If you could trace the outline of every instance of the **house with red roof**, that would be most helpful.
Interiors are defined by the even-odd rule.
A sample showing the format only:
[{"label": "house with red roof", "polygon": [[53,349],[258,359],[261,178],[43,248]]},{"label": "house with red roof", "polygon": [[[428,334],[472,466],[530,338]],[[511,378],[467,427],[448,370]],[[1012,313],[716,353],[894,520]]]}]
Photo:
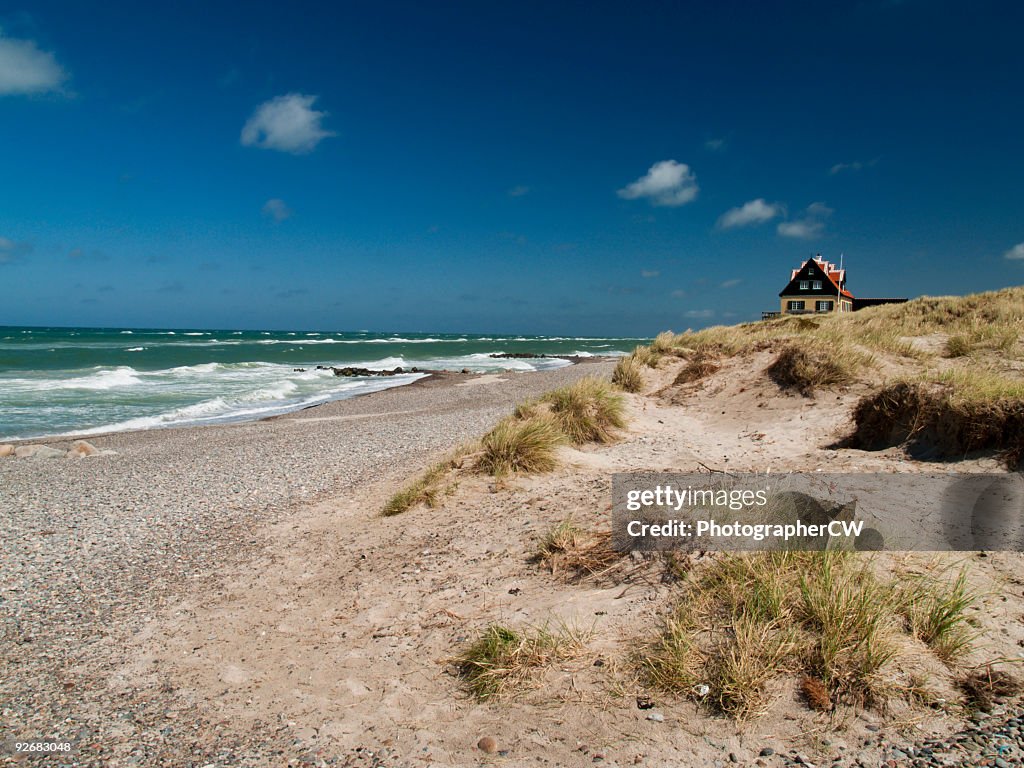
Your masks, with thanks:
[{"label": "house with red roof", "polygon": [[855,311],[865,307],[881,304],[906,302],[907,298],[856,298],[846,289],[847,276],[845,270],[822,258],[820,253],[792,271],[790,280],[780,293],[780,312],[762,312],[764,319],[782,314],[814,314]]}]

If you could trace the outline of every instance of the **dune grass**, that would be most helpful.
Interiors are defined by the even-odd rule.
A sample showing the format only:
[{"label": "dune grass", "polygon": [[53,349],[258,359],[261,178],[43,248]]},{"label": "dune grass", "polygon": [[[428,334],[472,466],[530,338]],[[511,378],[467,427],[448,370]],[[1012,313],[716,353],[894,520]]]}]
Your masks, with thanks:
[{"label": "dune grass", "polygon": [[382,510],[382,516],[392,516],[403,513],[420,504],[431,508],[435,507],[442,496],[454,490],[454,484],[446,482],[450,473],[461,466],[464,458],[475,450],[476,446],[463,446],[441,461],[432,465],[421,475],[395,494],[387,501]]},{"label": "dune grass", "polygon": [[805,697],[812,696],[815,709],[828,709],[833,703],[880,704],[900,689],[892,683],[901,653],[921,653],[896,641],[902,635],[916,636],[946,662],[953,662],[969,649],[971,638],[960,632],[969,598],[965,590],[966,576],[953,582],[919,579],[910,591],[895,580],[880,578],[872,567],[872,561],[851,552],[784,552],[721,556],[699,572],[692,572],[673,611],[666,617],[656,637],[643,644],[634,656],[642,681],[653,688],[698,699],[716,711],[741,720],[762,714],[771,703],[772,681],[782,675],[800,675]]},{"label": "dune grass", "polygon": [[622,395],[615,392],[607,381],[594,377],[586,377],[572,384],[548,393],[541,400],[549,405],[551,414],[566,437],[577,446],[586,443],[608,443],[614,439],[615,431],[625,426],[625,404]]},{"label": "dune grass", "polygon": [[855,312],[802,316],[785,315],[765,321],[745,323],[733,326],[716,326],[680,334],[661,333],[651,345],[659,355],[677,355],[695,351],[717,356],[729,356],[745,353],[771,342],[811,338],[845,350],[858,349],[867,353],[884,352],[919,360],[927,359],[927,354],[909,342],[910,338],[938,334],[947,335],[944,354],[955,358],[987,350],[1020,359],[1021,353],[1019,341],[1020,330],[1024,325],[1024,286],[959,297],[922,297],[906,303],[871,307]]},{"label": "dune grass", "polygon": [[517,472],[530,473],[550,471],[556,467],[556,449],[566,442],[578,445],[590,442],[607,443],[614,439],[617,430],[625,426],[625,403],[622,396],[605,380],[591,376],[547,393],[540,398],[519,404],[511,415],[500,422],[482,439],[482,453],[476,465],[479,470],[497,476],[502,476]]},{"label": "dune grass", "polygon": [[580,656],[584,650],[588,634],[562,623],[553,629],[548,625],[528,627],[522,630],[517,630],[504,625],[491,625],[484,630],[480,637],[455,659],[455,664],[468,690],[478,699],[485,700],[511,693],[526,686],[538,670],[550,664]]},{"label": "dune grass", "polygon": [[996,451],[1011,470],[1018,467],[1024,454],[1024,380],[980,367],[969,367],[915,378],[897,380],[862,398],[853,410],[855,430],[850,439],[851,446],[868,450],[876,450],[904,443],[926,451],[936,458],[960,457],[975,451]]},{"label": "dune grass", "polygon": [[676,346],[675,342],[676,336],[672,331],[665,331],[660,333],[653,339],[648,348],[651,354],[660,356],[665,355],[675,354],[676,350]]},{"label": "dune grass", "polygon": [[852,383],[860,372],[871,363],[871,358],[857,350],[840,348],[815,341],[805,341],[801,343],[787,343],[765,372],[781,389],[795,391],[805,396],[811,396],[818,389]]},{"label": "dune grass", "polygon": [[900,601],[900,611],[907,619],[911,633],[931,648],[943,662],[952,663],[959,661],[970,649],[976,634],[967,623],[967,610],[977,601],[977,596],[968,589],[966,571],[962,569],[952,582],[938,586],[934,580],[915,579],[903,587]]},{"label": "dune grass", "polygon": [[566,438],[557,421],[551,415],[539,414],[523,420],[513,415],[500,421],[481,441],[482,453],[477,464],[478,469],[498,477],[518,472],[533,473],[550,471],[557,466],[555,454],[557,447],[565,442]]},{"label": "dune grass", "polygon": [[628,355],[620,357],[616,363],[611,379],[613,383],[625,392],[637,393],[643,389],[643,380],[642,369],[644,364],[635,352]]},{"label": "dune grass", "polygon": [[694,353],[688,360],[686,364],[679,372],[673,380],[673,386],[678,386],[693,383],[699,381],[716,372],[720,369],[720,365],[704,353]]}]

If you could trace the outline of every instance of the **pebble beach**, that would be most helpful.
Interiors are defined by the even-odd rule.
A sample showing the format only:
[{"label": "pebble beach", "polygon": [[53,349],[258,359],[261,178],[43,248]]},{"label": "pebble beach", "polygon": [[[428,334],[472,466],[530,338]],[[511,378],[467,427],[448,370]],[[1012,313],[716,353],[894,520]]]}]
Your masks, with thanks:
[{"label": "pebble beach", "polygon": [[[215,724],[195,723],[189,732],[204,731],[211,754],[193,740],[174,743],[175,725],[161,700],[127,701],[110,698],[104,679],[119,667],[119,647],[176,596],[215,578],[222,567],[241,562],[262,544],[261,528],[284,521],[300,506],[347,491],[369,480],[410,475],[432,457],[480,436],[518,402],[591,374],[608,375],[613,363],[597,360],[549,371],[481,376],[442,373],[409,385],[261,421],[226,425],[116,433],[89,438],[99,449],[117,453],[81,459],[0,459],[0,736],[4,739],[77,739],[80,747],[75,755],[46,757],[48,765],[148,765],[158,738],[161,765],[199,765],[197,751],[213,762],[215,749],[236,749],[231,764],[245,764],[246,749],[217,742]],[[50,438],[45,443],[63,448],[68,441]]]}]

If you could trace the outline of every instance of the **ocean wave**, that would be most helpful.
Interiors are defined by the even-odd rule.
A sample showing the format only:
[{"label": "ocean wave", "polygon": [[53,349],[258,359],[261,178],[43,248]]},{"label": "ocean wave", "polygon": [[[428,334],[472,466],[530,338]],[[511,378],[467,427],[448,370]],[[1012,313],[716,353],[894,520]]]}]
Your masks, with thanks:
[{"label": "ocean wave", "polygon": [[8,387],[16,387],[31,391],[60,390],[108,390],[139,385],[143,383],[138,377],[139,372],[130,366],[124,366],[113,369],[97,369],[95,373],[63,379],[9,379],[3,383]]},{"label": "ocean wave", "polygon": [[140,352],[145,350],[147,348],[140,346],[139,347],[125,348],[124,351],[129,352]]},{"label": "ocean wave", "polygon": [[322,339],[257,339],[255,343],[268,345],[283,344],[301,345],[314,344],[395,344],[399,343],[408,344],[443,343],[465,343],[470,340],[465,338],[451,339],[430,338],[420,339],[412,339],[400,337],[361,339],[337,339],[331,337]]}]

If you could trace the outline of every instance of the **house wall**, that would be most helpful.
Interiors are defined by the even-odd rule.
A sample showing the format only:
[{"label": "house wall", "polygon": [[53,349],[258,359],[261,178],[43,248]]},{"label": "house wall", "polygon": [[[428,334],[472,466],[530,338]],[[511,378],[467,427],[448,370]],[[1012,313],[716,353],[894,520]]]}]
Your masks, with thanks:
[{"label": "house wall", "polygon": [[[780,298],[780,309],[783,314],[788,312],[788,303],[791,301],[804,301],[804,311],[814,313],[817,301],[833,301],[833,311],[835,310],[837,298],[835,294],[830,295],[811,295],[807,292],[802,292],[798,294],[785,295]],[[852,311],[853,307],[852,302],[848,299],[842,298],[842,311],[846,312]]]}]

